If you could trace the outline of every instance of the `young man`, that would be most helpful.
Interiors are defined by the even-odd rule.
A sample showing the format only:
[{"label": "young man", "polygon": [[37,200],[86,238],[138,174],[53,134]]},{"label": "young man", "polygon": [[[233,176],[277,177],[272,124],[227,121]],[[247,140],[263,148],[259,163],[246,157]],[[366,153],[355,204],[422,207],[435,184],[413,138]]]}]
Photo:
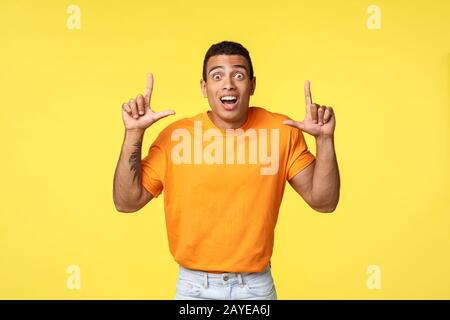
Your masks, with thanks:
[{"label": "young man", "polygon": [[[180,267],[175,299],[277,299],[276,291],[271,273],[270,259],[272,254],[275,228],[286,180],[312,208],[320,212],[333,212],[338,204],[340,181],[334,146],[335,115],[332,108],[312,103],[309,81],[305,82],[306,115],[303,122],[293,121],[284,115],[270,112],[260,107],[249,107],[249,101],[255,90],[256,80],[248,51],[238,43],[225,41],[211,46],[204,59],[201,89],[212,110],[173,122],[161,131],[151,146],[147,156],[141,160],[141,147],[145,130],[158,120],[175,113],[171,110],[156,112],[150,108],[153,78],[149,75],[145,96],[139,95],[122,106],[122,114],[125,127],[125,136],[114,178],[114,202],[119,212],[136,212],[164,190],[165,214],[170,250]],[[317,158],[309,152],[302,131],[312,135],[316,138]]]}]

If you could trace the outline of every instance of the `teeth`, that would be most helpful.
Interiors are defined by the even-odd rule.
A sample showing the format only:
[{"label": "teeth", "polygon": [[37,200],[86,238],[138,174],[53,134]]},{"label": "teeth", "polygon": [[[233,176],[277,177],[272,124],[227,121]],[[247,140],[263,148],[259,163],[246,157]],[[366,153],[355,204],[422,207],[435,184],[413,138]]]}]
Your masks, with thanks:
[{"label": "teeth", "polygon": [[224,96],[223,98],[222,96],[220,100],[229,100],[227,101],[233,100],[237,100],[237,98],[232,96]]}]

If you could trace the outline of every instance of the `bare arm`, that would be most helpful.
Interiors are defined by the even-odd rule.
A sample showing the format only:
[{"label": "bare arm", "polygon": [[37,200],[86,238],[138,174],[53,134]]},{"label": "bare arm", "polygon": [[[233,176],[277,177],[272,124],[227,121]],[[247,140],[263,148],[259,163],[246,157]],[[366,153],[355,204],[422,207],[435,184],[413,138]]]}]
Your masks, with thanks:
[{"label": "bare arm", "polygon": [[137,211],[146,205],[154,196],[142,186],[141,167],[140,163],[141,159],[141,151],[144,131],[140,130],[125,130],[125,134],[121,152],[114,176],[113,197],[116,208],[119,212],[133,212]]},{"label": "bare arm", "polygon": [[340,188],[340,179],[334,144],[334,134],[336,121],[333,108],[320,105],[312,102],[309,80],[305,82],[305,90],[306,114],[304,120],[300,122],[286,119],[283,123],[297,128],[314,136],[316,140],[317,152],[316,160],[289,181],[292,186],[314,210],[321,212],[333,212],[336,208],[339,200]]},{"label": "bare arm", "polygon": [[133,212],[137,211],[146,205],[154,196],[142,186],[141,157],[141,149],[145,130],[155,122],[167,116],[175,114],[174,110],[166,110],[158,112],[153,111],[150,106],[153,83],[153,75],[149,74],[147,80],[147,85],[144,97],[140,93],[137,97],[122,105],[122,116],[125,127],[125,134],[120,156],[115,171],[113,185],[113,199],[116,209],[120,212]]},{"label": "bare arm", "polygon": [[340,179],[334,146],[334,142],[333,138],[316,138],[317,152],[317,156],[315,161],[295,176],[289,182],[291,185],[313,209],[320,212],[325,213],[333,212],[336,208],[339,200],[340,188]]}]

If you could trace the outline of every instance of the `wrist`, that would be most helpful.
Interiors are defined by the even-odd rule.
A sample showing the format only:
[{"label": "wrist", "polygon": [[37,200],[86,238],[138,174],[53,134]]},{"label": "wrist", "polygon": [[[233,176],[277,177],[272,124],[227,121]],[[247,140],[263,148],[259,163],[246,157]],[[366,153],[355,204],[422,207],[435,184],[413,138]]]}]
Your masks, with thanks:
[{"label": "wrist", "polygon": [[316,139],[317,144],[325,143],[330,142],[334,142],[334,135],[319,135],[321,136],[317,136]]},{"label": "wrist", "polygon": [[138,128],[134,128],[130,129],[126,128],[125,131],[126,135],[132,135],[136,136],[137,135],[142,136],[144,134],[145,130],[145,129]]}]

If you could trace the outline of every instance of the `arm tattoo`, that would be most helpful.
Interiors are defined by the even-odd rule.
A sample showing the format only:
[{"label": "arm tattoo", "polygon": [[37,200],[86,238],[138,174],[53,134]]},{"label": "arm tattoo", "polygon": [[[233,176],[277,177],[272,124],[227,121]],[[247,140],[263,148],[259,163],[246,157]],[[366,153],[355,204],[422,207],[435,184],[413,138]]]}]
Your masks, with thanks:
[{"label": "arm tattoo", "polygon": [[129,159],[130,171],[134,171],[133,184],[135,180],[139,180],[140,169],[141,153],[141,148],[142,146],[140,141],[139,141],[132,146],[136,147],[135,151],[131,154]]}]

